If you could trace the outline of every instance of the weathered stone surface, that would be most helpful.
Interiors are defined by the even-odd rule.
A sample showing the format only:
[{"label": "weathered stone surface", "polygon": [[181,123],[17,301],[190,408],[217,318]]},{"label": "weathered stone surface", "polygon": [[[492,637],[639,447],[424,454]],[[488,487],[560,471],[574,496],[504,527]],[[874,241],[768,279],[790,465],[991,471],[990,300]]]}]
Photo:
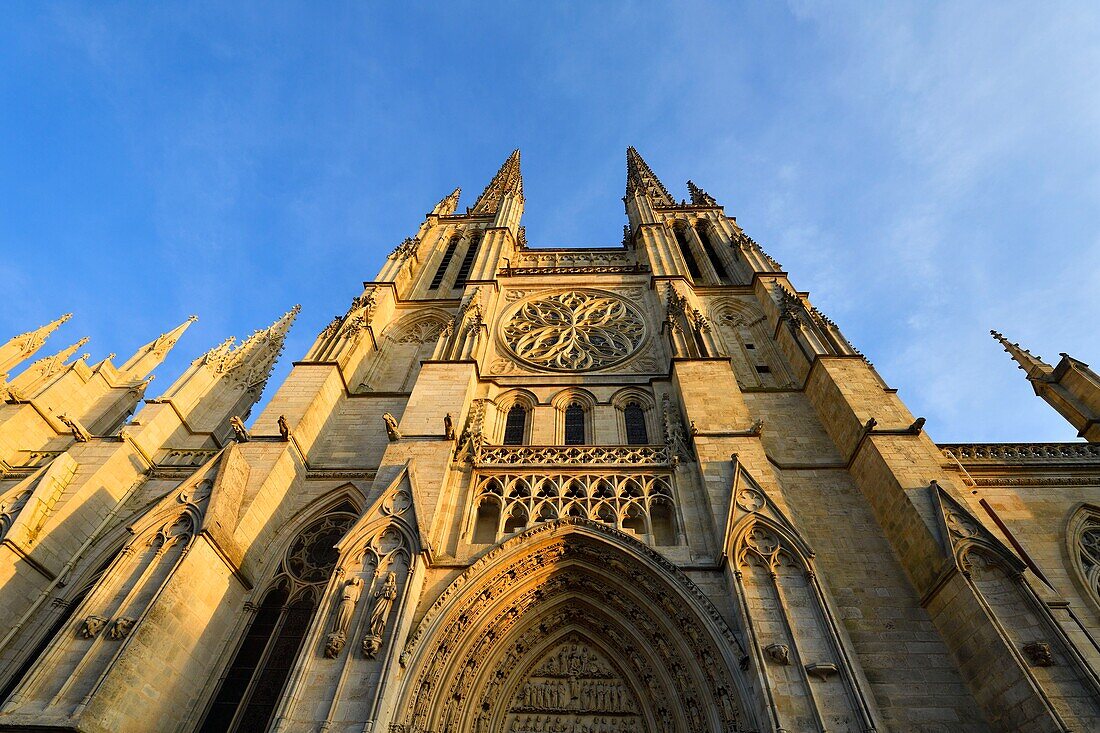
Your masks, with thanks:
[{"label": "weathered stone surface", "polygon": [[[520,222],[524,204],[518,150],[464,215],[453,192],[391,254],[379,274],[321,334],[250,427],[244,425],[297,310],[237,346],[217,345],[123,426],[145,389],[143,380],[187,325],[168,331],[119,368],[47,358],[0,388],[0,619],[1,730],[120,732],[215,730],[423,733],[676,733],[752,731],[1048,731],[1100,729],[1100,452],[1089,445],[938,446],[871,366],[708,193],[691,184],[691,203],[678,204],[637,152],[630,149],[624,247],[600,249],[528,249]],[[1092,438],[1097,401],[1095,374],[1068,356],[1054,368],[1009,343],[1042,395]],[[3,364],[27,358],[61,321],[0,346]]]}]

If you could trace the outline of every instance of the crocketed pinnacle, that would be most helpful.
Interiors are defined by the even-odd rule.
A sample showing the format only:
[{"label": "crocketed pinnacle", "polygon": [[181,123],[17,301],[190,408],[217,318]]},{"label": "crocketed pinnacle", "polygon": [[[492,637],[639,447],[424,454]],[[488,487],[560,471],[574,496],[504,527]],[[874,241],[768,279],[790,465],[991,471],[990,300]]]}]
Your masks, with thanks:
[{"label": "crocketed pinnacle", "polygon": [[1010,342],[999,332],[991,329],[990,334],[1000,343],[1022,370],[1028,373],[1029,377],[1035,374],[1051,372],[1052,367],[1015,342]]},{"label": "crocketed pinnacle", "polygon": [[[11,382],[11,386],[20,391],[30,390],[44,380],[58,373],[68,366],[66,362],[71,358],[89,341],[88,337],[84,337],[53,355],[39,359],[28,366],[16,377]],[[87,358],[87,354],[80,358]]]},{"label": "crocketed pinnacle", "polygon": [[434,213],[439,215],[446,216],[453,214],[457,207],[461,193],[461,188],[457,187],[439,202],[434,209]]},{"label": "crocketed pinnacle", "polygon": [[34,354],[54,331],[72,317],[72,313],[66,313],[53,321],[38,328],[16,336],[0,346],[0,374],[4,374],[9,370]]},{"label": "crocketed pinnacle", "polygon": [[688,180],[687,185],[692,205],[695,206],[717,206],[716,200],[705,191],[697,186],[693,181]]},{"label": "crocketed pinnacle", "polygon": [[656,176],[635,148],[632,146],[627,148],[627,176],[626,193],[628,197],[635,194],[648,195],[657,206],[674,206],[675,202],[668,191]]},{"label": "crocketed pinnacle", "polygon": [[197,316],[192,315],[181,324],[138,349],[136,353],[120,367],[119,371],[134,379],[143,379],[159,365],[191,324],[198,320]]},{"label": "crocketed pinnacle", "polygon": [[514,194],[522,198],[523,194],[522,178],[520,166],[520,149],[515,149],[484,190],[472,209],[471,213],[475,215],[493,214],[497,212],[505,195]]},{"label": "crocketed pinnacle", "polygon": [[296,305],[266,329],[257,330],[236,347],[232,349],[233,339],[229,339],[213,349],[200,359],[201,363],[209,365],[216,373],[223,374],[250,391],[258,392],[262,390],[283,348],[286,337],[296,317],[300,311],[300,305]]}]

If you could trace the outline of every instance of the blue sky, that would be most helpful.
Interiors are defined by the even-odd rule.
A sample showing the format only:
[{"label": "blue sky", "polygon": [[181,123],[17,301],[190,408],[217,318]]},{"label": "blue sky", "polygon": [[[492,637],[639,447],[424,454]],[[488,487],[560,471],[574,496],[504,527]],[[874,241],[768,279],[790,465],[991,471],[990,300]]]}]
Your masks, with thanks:
[{"label": "blue sky", "polygon": [[296,302],[304,306],[275,379],[280,379],[334,313],[342,311],[394,245],[414,232],[428,208],[459,184],[469,205],[513,147],[523,149],[528,238],[533,246],[614,246],[621,239],[625,147],[635,145],[678,198],[689,176],[718,199],[864,351],[938,441],[1070,440],[1076,432],[1041,401],[987,333],[995,327],[1053,362],[1060,351],[1100,363],[1100,4],[1094,3],[811,3],[483,2],[437,3],[7,3],[0,36],[0,271],[8,293],[0,318],[4,338],[73,310],[77,315],[50,342],[53,349],[87,335],[93,360],[113,351],[122,356],[194,312],[200,316],[161,371],[149,394],[163,390],[191,359],[221,340],[267,324]]}]

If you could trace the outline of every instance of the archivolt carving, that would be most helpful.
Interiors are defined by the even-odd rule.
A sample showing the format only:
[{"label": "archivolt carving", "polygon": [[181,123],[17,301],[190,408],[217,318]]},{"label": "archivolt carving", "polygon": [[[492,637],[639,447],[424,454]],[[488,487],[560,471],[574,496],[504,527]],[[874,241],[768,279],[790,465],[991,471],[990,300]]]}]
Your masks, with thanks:
[{"label": "archivolt carving", "polygon": [[522,303],[512,314],[501,331],[502,341],[518,359],[536,367],[558,371],[579,371],[605,368],[621,362],[637,351],[646,336],[645,322],[640,312],[623,298],[609,292],[580,290],[570,290],[537,297]]},{"label": "archivolt carving", "polygon": [[[508,733],[521,730],[550,731],[635,731],[670,733],[674,731],[737,731],[752,729],[737,701],[748,694],[735,671],[738,641],[700,591],[670,563],[616,531],[579,518],[544,524],[491,551],[443,592],[409,640],[401,661],[411,668],[399,703],[396,731],[472,730],[481,733]],[[613,651],[600,649],[595,639],[615,639]],[[613,656],[618,668],[605,662]]]}]

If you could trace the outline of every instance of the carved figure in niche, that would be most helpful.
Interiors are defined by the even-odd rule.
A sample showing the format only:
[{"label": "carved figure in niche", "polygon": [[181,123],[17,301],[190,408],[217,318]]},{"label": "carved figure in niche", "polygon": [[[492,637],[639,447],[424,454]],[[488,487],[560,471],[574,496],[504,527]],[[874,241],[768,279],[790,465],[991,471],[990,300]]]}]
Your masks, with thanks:
[{"label": "carved figure in niche", "polygon": [[370,613],[368,625],[368,633],[362,644],[364,655],[368,658],[373,659],[381,647],[386,624],[389,612],[397,595],[396,572],[390,571],[381,587],[377,590],[374,596],[374,605]]},{"label": "carved figure in niche", "polygon": [[453,421],[451,414],[446,413],[443,420],[444,424],[444,435],[447,440],[453,440],[455,436]]},{"label": "carved figure in niche", "polygon": [[1048,643],[1040,641],[1036,641],[1028,644],[1023,647],[1023,651],[1028,657],[1032,665],[1038,667],[1047,667],[1054,666],[1055,663],[1050,645]]},{"label": "carved figure in niche", "polygon": [[382,418],[385,424],[386,430],[390,441],[395,441],[399,440],[401,436],[396,418],[391,413],[387,412],[382,414]]},{"label": "carved figure in niche", "polygon": [[291,430],[290,432],[290,427],[286,419],[285,415],[280,415],[277,422],[281,438],[284,441],[289,441]]},{"label": "carved figure in niche", "polygon": [[108,632],[109,639],[118,640],[124,638],[130,631],[135,624],[137,620],[127,617],[120,617],[114,621]]},{"label": "carved figure in niche", "polygon": [[682,425],[678,411],[674,411],[670,396],[666,393],[662,398],[662,413],[664,425],[664,441],[674,456],[683,457],[689,455]]},{"label": "carved figure in niche", "polygon": [[234,433],[235,437],[238,442],[249,442],[250,436],[240,416],[232,416],[229,421],[230,426]]},{"label": "carved figure in niche", "polygon": [[84,638],[95,638],[108,622],[108,618],[96,615],[90,615],[84,621],[79,631],[79,635]]},{"label": "carved figure in niche", "polygon": [[58,419],[69,428],[74,438],[78,442],[87,442],[91,440],[91,436],[88,432],[77,420],[64,415],[59,415]]},{"label": "carved figure in niche", "polygon": [[790,664],[790,651],[788,646],[783,644],[770,644],[765,647],[764,651],[773,662],[778,665],[785,666]]},{"label": "carved figure in niche", "polygon": [[333,622],[331,630],[326,639],[325,657],[334,658],[338,656],[346,641],[346,636],[355,607],[361,593],[362,580],[358,577],[353,577],[346,582],[343,588],[341,598]]}]

